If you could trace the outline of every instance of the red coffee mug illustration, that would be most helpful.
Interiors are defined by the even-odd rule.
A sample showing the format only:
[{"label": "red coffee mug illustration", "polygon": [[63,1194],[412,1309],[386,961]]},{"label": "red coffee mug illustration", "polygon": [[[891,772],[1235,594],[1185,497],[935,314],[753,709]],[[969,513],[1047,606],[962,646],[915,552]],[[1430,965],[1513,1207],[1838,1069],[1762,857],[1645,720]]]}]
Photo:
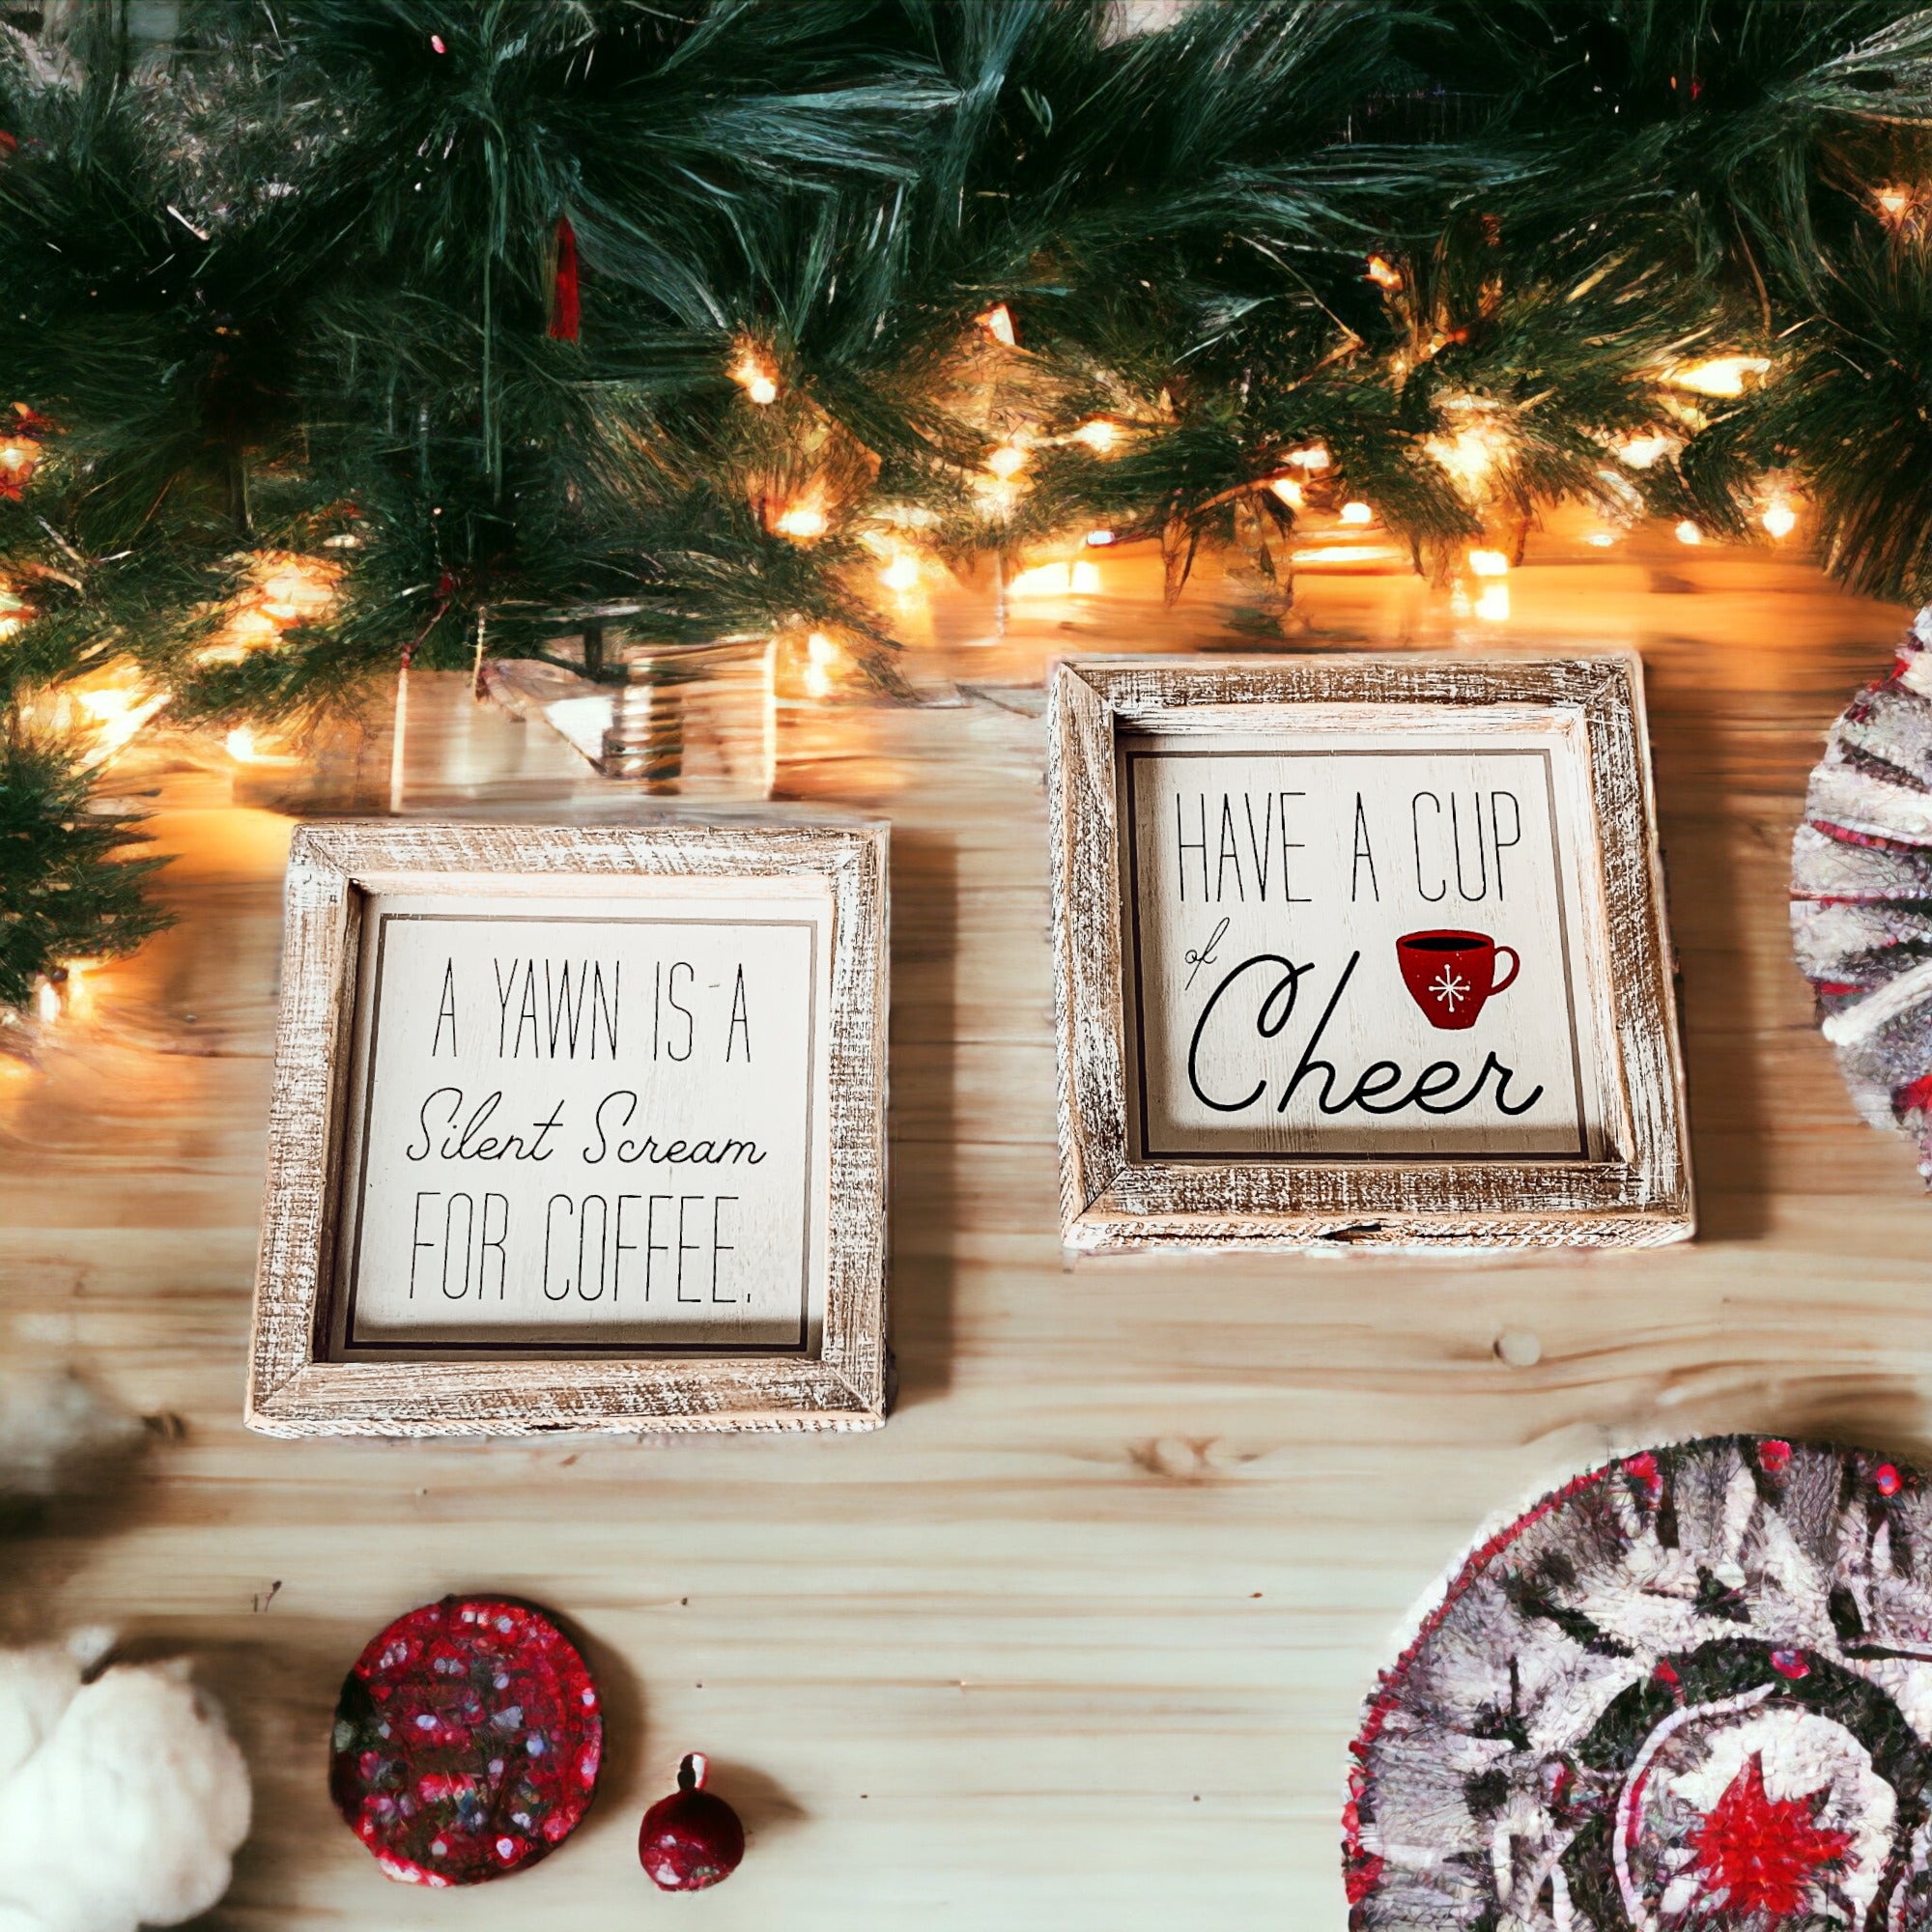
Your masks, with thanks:
[{"label": "red coffee mug illustration", "polygon": [[[1474,1025],[1489,998],[1503,992],[1516,981],[1521,962],[1516,951],[1480,932],[1444,928],[1403,935],[1396,942],[1398,961],[1407,990],[1433,1027],[1442,1030],[1466,1030]],[[1504,978],[1496,978],[1498,955],[1507,955],[1508,969]]]}]

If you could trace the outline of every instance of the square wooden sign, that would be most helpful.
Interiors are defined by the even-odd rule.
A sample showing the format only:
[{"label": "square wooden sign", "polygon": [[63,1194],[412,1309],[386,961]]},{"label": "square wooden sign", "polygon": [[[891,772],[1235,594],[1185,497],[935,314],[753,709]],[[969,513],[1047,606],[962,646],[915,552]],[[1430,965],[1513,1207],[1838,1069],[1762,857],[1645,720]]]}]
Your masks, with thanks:
[{"label": "square wooden sign", "polygon": [[1086,659],[1058,667],[1049,706],[1064,1240],[1074,1250],[1342,1243],[1424,1246],[1653,1245],[1689,1237],[1693,1222],[1679,1043],[1637,661],[1634,654],[1481,662],[1406,654],[1239,660]]},{"label": "square wooden sign", "polygon": [[293,844],[248,1408],[250,1426],[277,1435],[877,1427],[885,1411],[884,1217],[887,846],[879,825],[665,823],[620,829],[380,822],[302,826]]}]

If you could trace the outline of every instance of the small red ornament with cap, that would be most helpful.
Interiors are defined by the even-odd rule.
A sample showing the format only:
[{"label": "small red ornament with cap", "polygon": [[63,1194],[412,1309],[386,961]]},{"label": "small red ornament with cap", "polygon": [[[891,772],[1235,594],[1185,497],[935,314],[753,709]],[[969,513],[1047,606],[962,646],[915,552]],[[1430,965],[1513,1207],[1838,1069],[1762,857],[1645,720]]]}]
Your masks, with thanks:
[{"label": "small red ornament with cap", "polygon": [[640,1864],[656,1886],[665,1890],[693,1890],[707,1888],[729,1876],[742,1860],[745,1847],[743,1825],[729,1804],[705,1788],[709,1766],[703,1753],[689,1753],[683,1758],[678,1775],[678,1790],[646,1810],[638,1842]]}]

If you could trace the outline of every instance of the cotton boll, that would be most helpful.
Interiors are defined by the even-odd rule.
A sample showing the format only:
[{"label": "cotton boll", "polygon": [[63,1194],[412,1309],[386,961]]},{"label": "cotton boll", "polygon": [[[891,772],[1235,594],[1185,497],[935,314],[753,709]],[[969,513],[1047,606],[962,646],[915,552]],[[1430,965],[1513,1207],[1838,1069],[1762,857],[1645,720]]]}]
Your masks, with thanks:
[{"label": "cotton boll", "polygon": [[[0,1932],[134,1932],[138,1925],[174,1925],[211,1908],[228,1888],[232,1857],[249,1829],[250,1795],[245,1763],[219,1717],[189,1682],[184,1665],[119,1666],[75,1689],[50,1732],[0,1786]],[[24,1670],[20,1707],[39,1711],[48,1692],[43,1680]]]},{"label": "cotton boll", "polygon": [[116,1461],[132,1453],[143,1439],[142,1424],[75,1378],[65,1374],[17,1374],[0,1378],[0,1508],[18,1507],[89,1486]]},{"label": "cotton boll", "polygon": [[105,1655],[112,1642],[112,1633],[91,1630],[66,1645],[45,1645],[0,1652],[0,1786],[15,1773],[52,1735],[81,1687],[85,1672]]}]

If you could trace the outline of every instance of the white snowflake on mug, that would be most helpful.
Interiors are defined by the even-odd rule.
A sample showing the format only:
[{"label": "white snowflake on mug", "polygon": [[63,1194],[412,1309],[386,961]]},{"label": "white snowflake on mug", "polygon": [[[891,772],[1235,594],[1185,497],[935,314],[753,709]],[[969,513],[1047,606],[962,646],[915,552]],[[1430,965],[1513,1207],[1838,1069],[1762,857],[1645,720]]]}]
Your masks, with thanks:
[{"label": "white snowflake on mug", "polygon": [[1459,1001],[1466,997],[1470,989],[1469,982],[1462,979],[1453,968],[1445,965],[1436,980],[1430,983],[1430,990],[1453,1014]]}]

